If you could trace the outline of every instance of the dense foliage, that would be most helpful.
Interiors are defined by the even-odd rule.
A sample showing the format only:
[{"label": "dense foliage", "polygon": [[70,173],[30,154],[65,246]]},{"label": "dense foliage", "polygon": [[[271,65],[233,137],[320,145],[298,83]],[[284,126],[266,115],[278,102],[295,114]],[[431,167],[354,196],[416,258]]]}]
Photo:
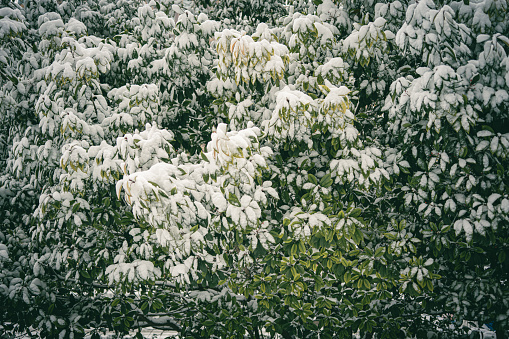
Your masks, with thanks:
[{"label": "dense foliage", "polygon": [[476,336],[462,325],[464,320],[480,325],[492,322],[499,338],[509,326],[509,48],[508,3],[504,0],[419,1],[331,0],[298,1],[222,0],[217,1],[67,0],[27,0],[24,5],[2,0],[0,10],[0,327],[0,337],[29,332],[44,338],[77,338],[113,330],[120,334],[137,333],[145,326],[172,330],[188,338],[257,338],[280,335],[284,338],[349,338],[356,334],[366,338],[427,338]]}]

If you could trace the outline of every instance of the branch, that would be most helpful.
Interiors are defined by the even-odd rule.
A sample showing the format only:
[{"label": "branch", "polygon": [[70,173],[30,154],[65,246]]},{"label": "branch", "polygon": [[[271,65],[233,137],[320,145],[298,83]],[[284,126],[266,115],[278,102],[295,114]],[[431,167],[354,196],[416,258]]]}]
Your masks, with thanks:
[{"label": "branch", "polygon": [[153,317],[157,317],[168,316],[173,315],[177,313],[181,313],[186,312],[190,310],[190,308],[186,307],[185,308],[181,308],[173,311],[171,312],[163,312],[155,313],[157,312],[150,313],[150,312],[145,315],[146,316]]},{"label": "branch", "polygon": [[67,279],[63,276],[59,274],[54,270],[51,267],[47,266],[53,270],[53,272],[58,279],[65,282],[71,282],[71,283],[83,286],[99,288],[106,289],[111,289],[111,286],[110,286],[96,282],[89,283],[80,281],[72,278],[67,278]]},{"label": "branch", "polygon": [[162,280],[164,281],[155,281],[154,284],[158,286],[162,286],[175,288],[176,287],[175,283],[167,283],[169,282]]},{"label": "branch", "polygon": [[174,318],[168,316],[154,317],[148,317],[144,315],[139,316],[145,321],[138,322],[139,327],[146,327],[150,326],[151,327],[162,330],[172,330],[180,332],[181,328]]}]

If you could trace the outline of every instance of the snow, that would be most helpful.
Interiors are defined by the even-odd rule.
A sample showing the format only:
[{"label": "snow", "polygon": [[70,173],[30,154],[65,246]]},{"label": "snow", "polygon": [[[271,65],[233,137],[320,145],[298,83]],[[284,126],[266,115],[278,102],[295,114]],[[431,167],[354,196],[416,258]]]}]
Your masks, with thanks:
[{"label": "snow", "polygon": [[470,241],[473,235],[473,229],[472,225],[468,219],[458,219],[454,224],[454,229],[456,233],[456,236],[460,234],[462,230],[466,233],[465,234],[467,241]]},{"label": "snow", "polygon": [[87,29],[85,25],[81,22],[75,19],[76,18],[71,18],[65,25],[65,30],[76,34],[76,36],[85,35],[87,31]]},{"label": "snow", "polygon": [[294,20],[292,28],[293,32],[303,32],[307,30],[312,30],[313,26],[313,23],[309,17],[299,17]]},{"label": "snow", "polygon": [[1,243],[0,244],[0,260],[7,260],[9,259],[8,250],[7,246]]},{"label": "snow", "polygon": [[105,274],[108,278],[108,282],[111,286],[111,284],[118,283],[125,279],[129,282],[132,283],[143,281],[149,279],[155,280],[161,276],[161,271],[150,261],[137,259],[131,263],[120,262],[116,264],[109,265],[106,269]]},{"label": "snow", "polygon": [[[27,29],[25,25],[22,22],[13,20],[9,18],[10,13],[13,17],[17,17],[17,15],[11,13],[13,12],[8,13],[4,10],[8,10],[10,9],[5,7],[3,8],[2,8],[4,16],[4,17],[0,18],[0,35],[0,39],[3,39],[11,34],[18,34]],[[0,13],[0,17],[2,16],[2,13]]]},{"label": "snow", "polygon": [[47,36],[56,35],[60,33],[64,28],[65,27],[63,21],[60,19],[55,19],[57,20],[52,20],[42,23],[39,28],[39,34],[42,36]]},{"label": "snow", "polygon": [[317,22],[316,22],[312,25],[314,25],[317,31],[320,38],[320,44],[326,44],[328,41],[333,40],[334,36],[333,33],[328,27],[321,23]]}]

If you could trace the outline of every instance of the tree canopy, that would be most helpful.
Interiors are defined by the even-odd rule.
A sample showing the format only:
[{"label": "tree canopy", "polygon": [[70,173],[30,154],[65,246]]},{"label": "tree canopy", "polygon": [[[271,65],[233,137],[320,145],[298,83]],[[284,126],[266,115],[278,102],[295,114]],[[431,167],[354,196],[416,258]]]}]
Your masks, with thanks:
[{"label": "tree canopy", "polygon": [[257,0],[116,0],[28,0],[23,3],[0,1],[0,304],[0,336],[33,333],[42,338],[96,338],[105,331],[141,336],[142,327],[175,330],[181,338],[352,338],[431,338],[476,336],[463,322],[492,323],[499,338],[505,338],[509,322],[509,18],[507,0],[416,1],[362,0],[265,1]]}]

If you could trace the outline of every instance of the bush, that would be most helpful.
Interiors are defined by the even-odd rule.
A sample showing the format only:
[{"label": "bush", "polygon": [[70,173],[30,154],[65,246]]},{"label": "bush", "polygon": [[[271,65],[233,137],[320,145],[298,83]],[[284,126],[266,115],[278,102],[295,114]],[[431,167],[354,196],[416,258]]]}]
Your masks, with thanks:
[{"label": "bush", "polygon": [[107,330],[140,336],[142,327],[176,330],[183,337],[260,337],[279,334],[284,338],[348,338],[356,334],[369,338],[464,336],[470,330],[461,327],[462,321],[493,322],[499,338],[508,324],[509,178],[507,174],[509,147],[509,76],[507,4],[503,1],[391,2],[317,0],[284,4],[252,1],[184,2],[99,1],[29,2],[23,7],[4,1],[0,10],[0,141],[5,147],[0,148],[0,288],[2,335],[36,331],[40,337],[77,338]]}]

